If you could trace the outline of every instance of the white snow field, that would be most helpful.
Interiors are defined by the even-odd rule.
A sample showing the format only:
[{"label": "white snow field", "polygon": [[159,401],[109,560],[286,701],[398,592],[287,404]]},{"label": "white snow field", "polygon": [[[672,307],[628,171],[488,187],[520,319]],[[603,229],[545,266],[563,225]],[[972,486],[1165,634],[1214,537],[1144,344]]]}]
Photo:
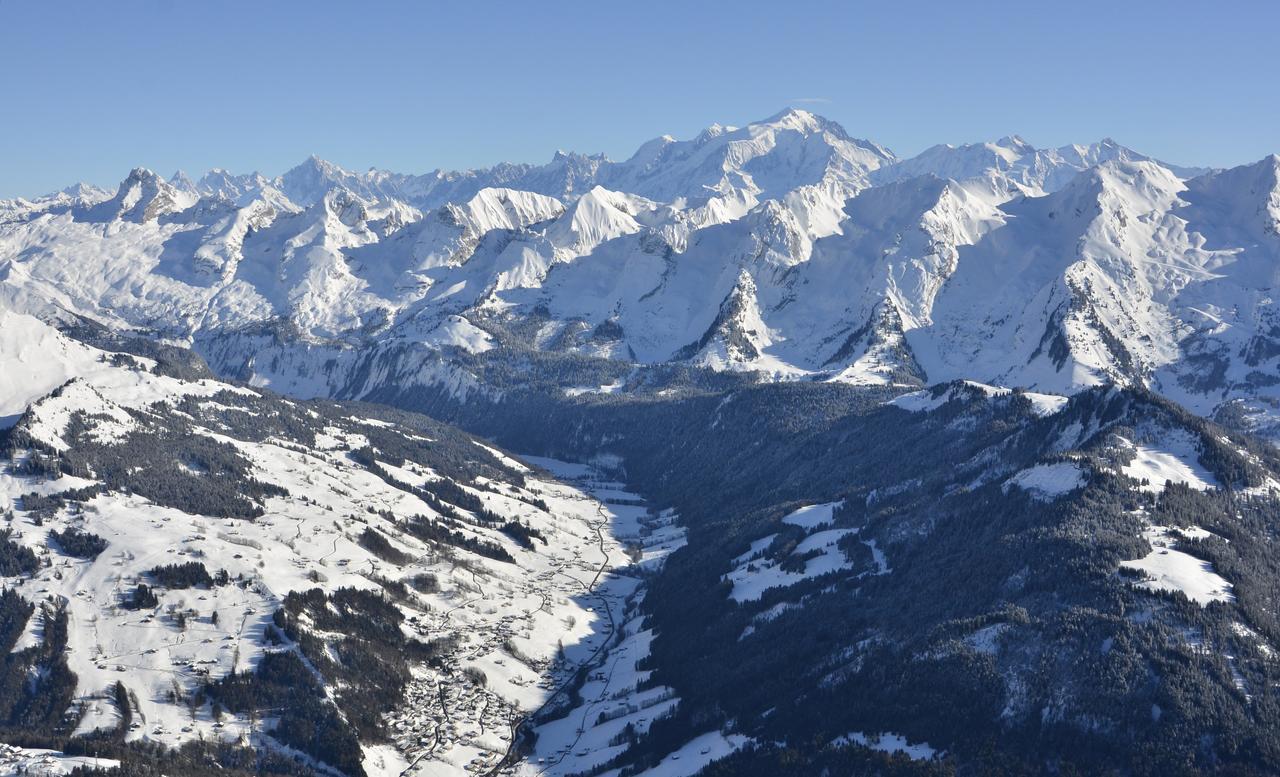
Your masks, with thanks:
[{"label": "white snow field", "polygon": [[665,756],[659,765],[640,773],[649,777],[691,777],[711,763],[728,755],[750,743],[751,739],[739,734],[724,734],[720,732],[709,732],[693,739]]},{"label": "white snow field", "polygon": [[1146,480],[1143,490],[1153,493],[1159,493],[1164,490],[1167,482],[1182,483],[1198,490],[1209,490],[1217,487],[1215,478],[1199,463],[1197,445],[1187,432],[1179,430],[1155,435],[1155,441],[1145,444],[1136,444],[1122,438],[1122,442],[1133,451],[1133,459],[1121,469],[1124,474],[1139,481]]},{"label": "white snow field", "polygon": [[1147,578],[1136,583],[1141,587],[1154,591],[1180,592],[1190,600],[1203,606],[1220,601],[1234,601],[1233,585],[1216,573],[1211,563],[1176,549],[1178,535],[1193,538],[1208,536],[1208,532],[1198,527],[1183,529],[1154,525],[1145,530],[1143,536],[1150,544],[1153,550],[1141,559],[1122,561],[1121,566],[1144,572]]},{"label": "white snow field", "polygon": [[[912,412],[929,412],[935,410],[958,397],[957,391],[967,391],[973,394],[988,397],[1009,397],[1014,390],[1004,387],[990,385],[970,380],[965,380],[960,383],[960,388],[951,387],[935,396],[932,390],[922,390],[905,393],[891,400],[887,404]],[[1032,413],[1041,417],[1051,416],[1063,409],[1070,398],[1065,396],[1025,391],[1021,393],[1031,404]]]},{"label": "white snow field", "polygon": [[1085,472],[1080,465],[1070,462],[1058,462],[1050,464],[1040,464],[1020,471],[1006,481],[1005,490],[1012,486],[1021,488],[1031,493],[1034,497],[1043,501],[1051,501],[1083,486],[1087,481]]},{"label": "white snow field", "polygon": [[875,750],[887,753],[901,753],[914,760],[931,760],[939,756],[939,752],[927,743],[922,742],[909,744],[907,738],[899,734],[888,732],[868,735],[862,732],[851,732],[836,739],[834,744],[843,744],[854,743]]},{"label": "white snow field", "polygon": [[832,524],[834,519],[834,511],[843,503],[839,502],[833,502],[803,507],[791,513],[783,518],[783,523],[799,526],[809,531],[813,531],[825,525]]},{"label": "white snow field", "polygon": [[0,744],[0,777],[59,777],[70,774],[77,768],[85,768],[111,770],[120,766],[117,760],[87,756],[71,756],[55,751],[44,749],[24,748],[6,744]]},{"label": "white snow field", "polygon": [[[800,556],[817,550],[815,557],[806,560],[802,571],[783,570],[780,560],[764,558],[764,554],[777,535],[773,534],[754,541],[748,551],[733,560],[735,568],[723,577],[732,583],[731,598],[739,602],[758,601],[768,589],[791,586],[808,579],[853,568],[838,544],[843,537],[858,534],[858,529],[820,528],[831,524],[833,511],[839,502],[802,507],[782,519],[784,523],[798,526],[806,530],[806,535],[796,546],[793,553]],[[890,570],[883,553],[877,548],[874,540],[863,540],[871,552],[876,565],[876,571],[860,574],[887,574]]]},{"label": "white snow field", "polygon": [[63,338],[53,329],[32,316],[17,314],[0,306],[0,356],[3,360],[3,368],[0,372],[0,426],[11,426],[31,402],[52,390],[74,375],[102,368],[95,353]]}]

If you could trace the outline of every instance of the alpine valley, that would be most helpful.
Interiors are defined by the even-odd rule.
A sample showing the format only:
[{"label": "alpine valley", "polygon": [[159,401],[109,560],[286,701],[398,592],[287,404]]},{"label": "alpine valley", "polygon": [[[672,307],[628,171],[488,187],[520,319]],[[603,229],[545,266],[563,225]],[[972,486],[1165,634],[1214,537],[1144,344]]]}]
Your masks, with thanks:
[{"label": "alpine valley", "polygon": [[795,108],[741,128],[713,125],[691,140],[657,137],[624,161],[560,152],[547,164],[419,174],[350,171],[314,157],[281,175],[133,171],[113,192],[86,185],[0,204],[0,774],[423,776],[427,775],[799,777],[813,775],[1272,775],[1280,772],[1280,156],[1231,169],[1180,168],[1109,141],[1042,150],[1017,137],[930,149],[909,159]]}]

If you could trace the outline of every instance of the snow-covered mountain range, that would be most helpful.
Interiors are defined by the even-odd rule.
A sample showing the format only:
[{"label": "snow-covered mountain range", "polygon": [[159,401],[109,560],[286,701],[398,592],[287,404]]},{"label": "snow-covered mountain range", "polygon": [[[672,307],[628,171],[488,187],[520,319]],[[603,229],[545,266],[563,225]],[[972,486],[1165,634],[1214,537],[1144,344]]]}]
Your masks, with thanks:
[{"label": "snow-covered mountain range", "polygon": [[1276,771],[1279,621],[1276,617],[1280,410],[1280,156],[1225,171],[1177,167],[1108,141],[1038,150],[1019,138],[930,149],[908,160],[806,111],[790,110],[741,128],[712,126],[691,140],[654,139],[625,161],[559,152],[550,163],[420,175],[348,171],[316,157],[277,177],[214,170],[197,178],[135,170],[112,192],[82,183],[48,196],[0,202],[0,737],[0,776],[35,763],[55,774],[88,764],[196,775],[692,775],[1038,773]]},{"label": "snow-covered mountain range", "polygon": [[[72,314],[193,344],[220,371],[302,394],[360,396],[378,390],[380,380],[459,386],[469,377],[449,354],[503,348],[571,353],[640,365],[679,362],[779,379],[834,380],[866,384],[969,378],[1062,393],[1105,382],[1146,385],[1209,415],[1228,406],[1260,427],[1276,414],[1280,324],[1271,298],[1280,261],[1280,156],[1230,170],[1187,169],[1158,161],[1110,141],[1041,150],[1014,136],[983,144],[935,147],[906,160],[807,111],[790,110],[742,128],[712,126],[691,140],[654,139],[624,162],[560,152],[546,165],[507,165],[460,173],[354,173],[314,157],[277,178],[212,171],[197,180],[136,169],[113,194],[83,185],[50,196],[0,204],[0,289],[12,305],[45,317]],[[369,355],[379,353],[382,377],[368,374]]]}]

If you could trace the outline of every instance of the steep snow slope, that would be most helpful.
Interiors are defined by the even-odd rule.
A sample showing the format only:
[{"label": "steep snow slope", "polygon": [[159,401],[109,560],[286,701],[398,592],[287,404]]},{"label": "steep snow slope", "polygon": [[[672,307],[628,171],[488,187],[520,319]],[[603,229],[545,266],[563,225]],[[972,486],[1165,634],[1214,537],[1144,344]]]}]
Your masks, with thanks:
[{"label": "steep snow slope", "polygon": [[1153,369],[1177,358],[1178,329],[1167,306],[1179,289],[1191,281],[1206,278],[1206,255],[1192,246],[1179,220],[1167,214],[1183,185],[1169,172],[1151,163],[1108,163],[1078,176],[1071,185],[1049,196],[1008,206],[1011,222],[962,254],[957,271],[934,306],[934,331],[913,333],[911,342],[929,375],[957,374],[1000,375],[998,382],[1056,391],[1113,380],[1122,382],[1144,379]]},{"label": "steep snow slope", "polygon": [[763,121],[740,129],[713,125],[692,141],[678,141],[665,137],[649,142],[628,161],[608,170],[607,186],[662,201],[687,200],[697,202],[739,191],[752,200],[781,197],[798,187],[833,181],[853,191],[866,185],[866,174],[895,159],[891,153],[876,144],[851,138],[840,126],[802,110],[789,109]]},{"label": "steep snow slope", "polygon": [[[8,555],[32,551],[30,570],[7,569],[6,586],[44,607],[25,627],[16,647],[38,649],[63,621],[68,686],[47,693],[65,693],[75,736],[118,730],[126,743],[236,742],[326,762],[348,774],[460,774],[503,757],[526,714],[549,703],[583,663],[594,659],[640,583],[629,564],[655,565],[680,539],[648,518],[637,499],[612,487],[583,491],[427,419],[366,407],[303,405],[212,380],[190,381],[156,374],[153,359],[92,349],[27,316],[5,314],[3,332],[23,345],[0,349],[8,397],[34,399],[10,435],[0,474],[0,509],[11,517],[3,544]],[[270,689],[269,669],[292,657],[301,658],[325,690],[315,702],[343,736],[358,737],[363,746],[339,764],[326,742],[299,735],[293,715],[263,689],[260,702],[247,704],[232,692],[240,683]],[[49,366],[31,370],[28,345],[57,356]]]},{"label": "steep snow slope", "polygon": [[877,184],[926,175],[931,175],[954,180],[997,199],[1007,199],[1021,195],[1038,196],[1061,189],[1079,172],[1106,162],[1117,161],[1125,162],[1154,161],[1168,168],[1180,177],[1187,178],[1202,174],[1207,170],[1169,165],[1122,146],[1109,138],[1087,145],[1074,144],[1054,149],[1038,149],[1014,134],[992,142],[959,145],[936,145],[916,156],[885,167],[871,176]]},{"label": "steep snow slope", "polygon": [[33,401],[58,387],[72,377],[110,370],[101,360],[101,354],[63,336],[50,326],[31,316],[0,309],[0,352],[3,368],[0,372],[0,425],[11,426]]},{"label": "steep snow slope", "polygon": [[83,220],[104,223],[119,220],[141,223],[183,211],[195,204],[197,198],[192,192],[179,189],[154,173],[144,168],[137,168],[132,171],[118,189],[114,197],[83,210]]}]

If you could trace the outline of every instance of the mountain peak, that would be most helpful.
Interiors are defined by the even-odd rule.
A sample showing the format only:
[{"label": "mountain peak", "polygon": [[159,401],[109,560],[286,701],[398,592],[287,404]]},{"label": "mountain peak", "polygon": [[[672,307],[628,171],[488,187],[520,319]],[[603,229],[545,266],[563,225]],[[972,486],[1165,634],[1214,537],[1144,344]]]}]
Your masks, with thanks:
[{"label": "mountain peak", "polygon": [[345,172],[342,168],[315,154],[310,154],[304,160],[288,172],[294,172],[313,171],[326,174],[331,174],[335,172]]},{"label": "mountain peak", "polygon": [[313,154],[278,178],[280,188],[288,199],[300,205],[311,205],[321,200],[329,190],[335,187],[351,188],[352,184],[358,185],[359,177],[332,163]]},{"label": "mountain peak", "polygon": [[163,182],[163,178],[148,168],[140,166],[132,169],[121,184],[122,187],[128,185],[145,182]]},{"label": "mountain peak", "polygon": [[79,182],[60,190],[61,193],[77,199],[99,201],[111,197],[111,192],[95,185],[83,182]]},{"label": "mountain peak", "polygon": [[999,138],[994,145],[1024,153],[1033,152],[1036,150],[1034,146],[1027,142],[1024,138],[1017,134],[1012,134]]},{"label": "mountain peak", "polygon": [[1191,218],[1197,222],[1227,214],[1236,216],[1247,233],[1252,233],[1257,244],[1268,243],[1280,234],[1280,155],[1272,154],[1256,162],[1222,170],[1217,170],[1188,181],[1185,198],[1191,205]]},{"label": "mountain peak", "polygon": [[1116,158],[1102,161],[1080,173],[1060,191],[1064,195],[1071,191],[1088,191],[1094,196],[1110,193],[1120,193],[1127,201],[1137,197],[1145,200],[1150,198],[1171,196],[1181,188],[1181,183],[1171,171],[1152,160],[1140,159]]},{"label": "mountain peak", "polygon": [[734,129],[718,123],[713,123],[704,129],[696,138],[696,142],[702,142],[719,137]]},{"label": "mountain peak", "polygon": [[813,121],[819,119],[816,115],[805,109],[789,106],[771,116],[761,123],[777,123],[787,121]]},{"label": "mountain peak", "polygon": [[795,130],[806,134],[825,131],[832,131],[841,136],[845,134],[838,124],[804,109],[793,107],[789,107],[754,125],[776,126],[782,128]]},{"label": "mountain peak", "polygon": [[89,209],[85,214],[90,221],[108,221],[117,219],[142,223],[154,220],[160,216],[170,214],[190,206],[196,199],[194,192],[184,191],[170,184],[161,177],[146,167],[135,167],[119,185],[114,196]]},{"label": "mountain peak", "polygon": [[168,178],[168,183],[182,191],[192,192],[196,192],[197,188],[195,183],[184,170],[178,169]]},{"label": "mountain peak", "polygon": [[319,204],[326,211],[347,227],[355,227],[368,220],[368,209],[366,203],[357,195],[342,187],[336,187],[326,191]]}]

